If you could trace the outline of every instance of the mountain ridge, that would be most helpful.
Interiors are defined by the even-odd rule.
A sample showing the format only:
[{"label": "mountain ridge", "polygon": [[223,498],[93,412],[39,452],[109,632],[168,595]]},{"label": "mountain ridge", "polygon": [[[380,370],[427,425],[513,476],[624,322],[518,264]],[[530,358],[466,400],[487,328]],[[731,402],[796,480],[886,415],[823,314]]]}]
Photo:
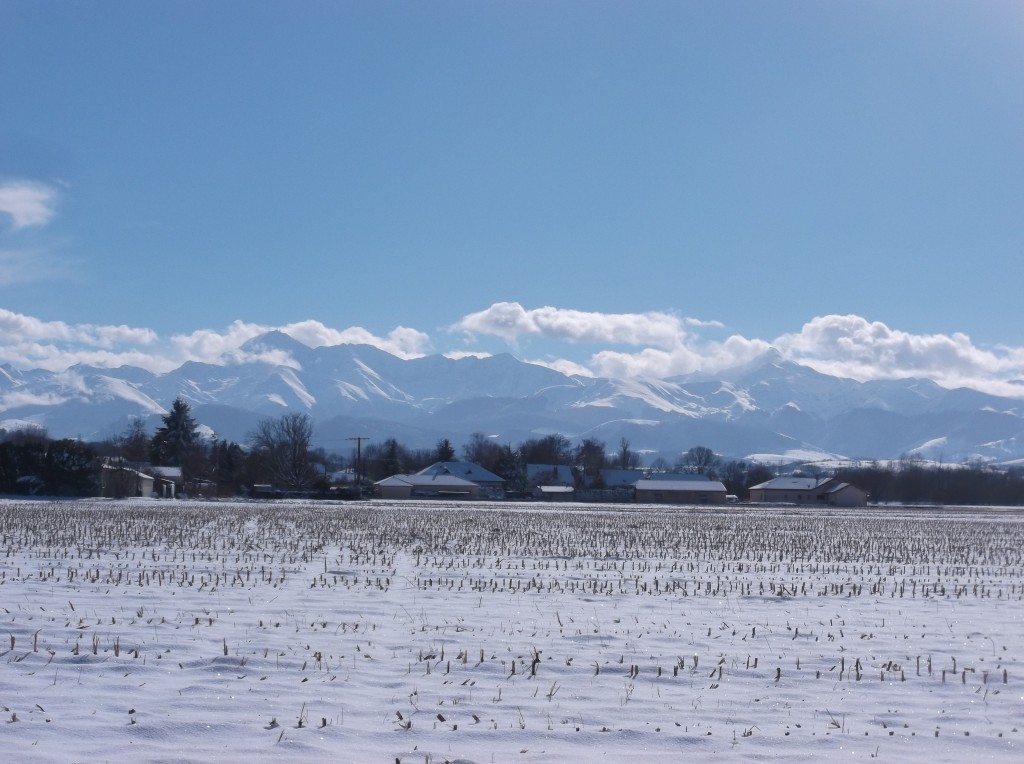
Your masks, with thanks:
[{"label": "mountain ridge", "polygon": [[477,431],[511,444],[556,431],[572,439],[597,436],[613,449],[626,437],[634,451],[670,456],[700,444],[730,457],[798,451],[865,459],[891,459],[912,455],[954,462],[978,459],[998,463],[1024,459],[1024,402],[964,388],[949,390],[926,378],[862,382],[831,376],[783,358],[773,349],[757,360],[716,375],[700,373],[661,379],[611,379],[569,375],[506,355],[454,358],[434,354],[406,360],[370,345],[340,345],[312,348],[277,330],[249,340],[220,364],[190,361],[162,375],[131,366],[108,369],[79,364],[60,373],[0,366],[0,428],[15,429],[29,424],[46,428],[52,436],[101,440],[118,435],[134,417],[143,417],[151,430],[176,396],[190,402],[197,420],[212,427],[222,439],[243,441],[259,419],[297,411],[313,418],[317,441],[332,450],[342,449],[345,438],[364,428],[383,438],[405,433],[410,447],[431,447],[443,436],[458,444]]}]

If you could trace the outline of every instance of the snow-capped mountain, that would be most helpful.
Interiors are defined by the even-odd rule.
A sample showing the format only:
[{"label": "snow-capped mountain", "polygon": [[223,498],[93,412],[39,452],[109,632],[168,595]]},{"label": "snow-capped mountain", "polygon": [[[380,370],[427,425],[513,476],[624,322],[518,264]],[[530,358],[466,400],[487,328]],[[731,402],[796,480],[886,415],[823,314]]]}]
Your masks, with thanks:
[{"label": "snow-capped mountain", "polygon": [[236,357],[265,360],[226,361],[222,364],[187,363],[169,373],[157,374],[136,368],[105,369],[79,365],[59,373],[0,366],[0,428],[14,429],[32,425],[45,427],[52,436],[101,440],[121,433],[133,417],[142,417],[153,427],[178,395],[189,401],[196,419],[225,439],[242,441],[260,419],[298,410],[313,417],[317,440],[329,450],[343,450],[346,438],[357,435],[378,439],[394,437],[412,447],[429,447],[445,436],[457,444],[478,431],[508,444],[550,433],[601,439],[613,450],[624,436],[634,449],[671,456],[699,444],[725,455],[815,453],[837,457],[890,459],[910,455],[954,462],[977,458],[1003,463],[1024,458],[1024,402],[965,389],[949,390],[923,379],[863,383],[830,376],[785,360],[773,350],[752,363],[712,376],[697,374],[663,380],[614,380],[571,376],[506,355],[452,359],[437,355],[405,360],[368,345],[311,348],[277,331],[247,341]]}]

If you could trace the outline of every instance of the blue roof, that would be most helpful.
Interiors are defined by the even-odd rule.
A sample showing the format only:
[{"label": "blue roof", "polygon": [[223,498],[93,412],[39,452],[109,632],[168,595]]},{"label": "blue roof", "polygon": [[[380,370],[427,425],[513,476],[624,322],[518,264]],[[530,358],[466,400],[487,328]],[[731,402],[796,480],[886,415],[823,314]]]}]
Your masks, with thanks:
[{"label": "blue roof", "polygon": [[437,462],[414,474],[435,476],[442,475],[450,475],[477,483],[504,483],[504,479],[474,463],[458,461],[451,462]]},{"label": "blue roof", "polygon": [[637,480],[636,487],[638,491],[671,491],[694,492],[712,492],[725,493],[726,489],[723,483],[704,478],[700,480],[687,479],[683,480]]},{"label": "blue roof", "polygon": [[698,482],[707,481],[710,479],[705,475],[700,473],[686,473],[664,472],[654,472],[649,475],[648,479],[654,481],[671,481],[675,482],[686,481],[694,481]]}]

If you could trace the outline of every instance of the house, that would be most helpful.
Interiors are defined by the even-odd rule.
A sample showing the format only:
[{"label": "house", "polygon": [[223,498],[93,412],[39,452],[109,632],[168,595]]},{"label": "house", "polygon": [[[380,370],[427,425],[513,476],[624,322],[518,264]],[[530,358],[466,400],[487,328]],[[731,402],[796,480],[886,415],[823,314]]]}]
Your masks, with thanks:
[{"label": "house", "polygon": [[481,487],[475,483],[450,474],[425,475],[421,473],[410,475],[395,475],[376,482],[375,486],[380,498],[391,499],[434,498],[443,499],[479,499],[481,495]]},{"label": "house", "polygon": [[636,501],[642,503],[699,504],[725,504],[727,495],[727,491],[723,483],[698,476],[692,478],[673,480],[659,479],[655,480],[649,479],[636,481]]},{"label": "house", "polygon": [[541,485],[533,488],[532,495],[537,499],[544,501],[561,501],[570,500],[574,497],[575,489],[572,485]]},{"label": "house", "polygon": [[682,481],[697,482],[710,480],[707,476],[701,473],[691,472],[651,472],[647,479],[654,481]]},{"label": "house", "polygon": [[505,480],[499,476],[474,463],[459,461],[452,461],[448,462],[437,462],[419,471],[414,475],[423,476],[437,476],[446,475],[460,478],[473,483],[481,489],[481,495],[492,498],[502,498],[504,494]]},{"label": "house", "polygon": [[830,478],[821,479],[812,477],[794,476],[786,476],[775,478],[749,488],[751,502],[841,506],[865,506],[868,498],[867,493],[853,485]]},{"label": "house", "polygon": [[116,464],[106,463],[101,466],[99,495],[108,498],[148,497],[154,492],[154,478],[138,470],[122,464]]},{"label": "house", "polygon": [[150,466],[148,470],[153,473],[154,484],[152,490],[161,498],[174,498],[185,491],[184,481],[181,467],[161,466]]}]

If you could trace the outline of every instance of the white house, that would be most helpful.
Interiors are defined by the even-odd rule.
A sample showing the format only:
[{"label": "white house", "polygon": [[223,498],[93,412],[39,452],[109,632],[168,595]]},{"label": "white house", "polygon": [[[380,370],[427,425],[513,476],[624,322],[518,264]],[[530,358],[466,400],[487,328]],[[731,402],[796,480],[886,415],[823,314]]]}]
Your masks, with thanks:
[{"label": "white house", "polygon": [[722,504],[726,502],[727,490],[722,482],[705,478],[697,479],[669,480],[662,479],[654,480],[640,480],[635,483],[636,493],[636,501],[642,503],[703,504]]},{"label": "white house", "polygon": [[541,485],[535,487],[532,492],[533,497],[544,501],[557,501],[572,500],[576,489],[571,485]]},{"label": "white house", "polygon": [[384,479],[375,483],[379,497],[387,499],[437,498],[458,499],[478,499],[481,495],[481,487],[475,483],[450,474],[425,475],[419,473],[411,475],[395,475]]},{"label": "white house", "polygon": [[754,486],[750,488],[750,498],[751,502],[831,505],[832,506],[866,506],[868,496],[866,492],[850,484],[831,478],[820,479],[811,477],[793,476],[785,476],[776,478]]},{"label": "white house", "polygon": [[154,492],[154,478],[138,470],[122,464],[103,464],[100,473],[100,495],[107,498],[149,497]]},{"label": "white house", "polygon": [[499,476],[474,463],[462,461],[452,461],[450,462],[437,462],[421,470],[415,474],[419,476],[454,476],[473,483],[479,487],[482,495],[498,498],[503,496],[505,480]]}]

